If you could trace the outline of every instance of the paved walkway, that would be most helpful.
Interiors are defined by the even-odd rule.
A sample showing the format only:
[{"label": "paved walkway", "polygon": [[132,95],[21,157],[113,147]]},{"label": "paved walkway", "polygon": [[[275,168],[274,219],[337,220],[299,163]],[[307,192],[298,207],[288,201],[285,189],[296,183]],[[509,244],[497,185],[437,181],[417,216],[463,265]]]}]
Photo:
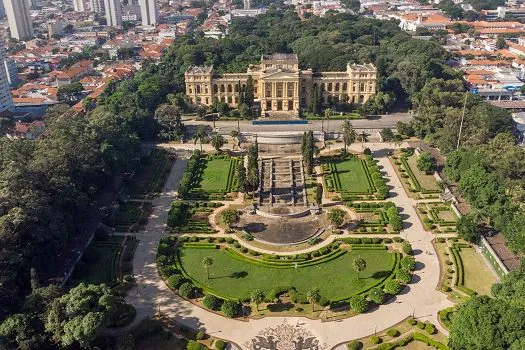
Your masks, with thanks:
[{"label": "paved walkway", "polygon": [[[389,180],[388,185],[392,187],[390,200],[403,209],[401,213],[405,222],[405,226],[401,236],[411,242],[418,261],[412,284],[406,287],[395,299],[371,312],[335,322],[325,322],[303,318],[268,317],[260,320],[241,321],[229,319],[202,309],[179,297],[169,289],[159,277],[155,261],[157,245],[160,238],[164,235],[168,211],[171,203],[176,197],[176,191],[187,162],[181,159],[176,161],[161,196],[154,200],[155,208],[145,229],[136,235],[140,242],[135,253],[133,270],[138,285],[128,294],[127,300],[137,308],[136,324],[141,318],[154,315],[159,307],[163,314],[195,329],[202,329],[208,333],[234,342],[244,349],[249,349],[252,339],[263,332],[271,335],[279,325],[282,330],[285,323],[296,331],[301,330],[318,339],[323,348],[331,348],[345,341],[368,336],[392,326],[413,314],[421,320],[430,320],[442,331],[437,320],[437,311],[453,305],[444,294],[435,289],[438,284],[440,271],[439,262],[431,242],[434,237],[431,233],[425,231],[414,210],[415,201],[407,196],[386,155],[388,151],[383,144],[367,144],[373,151]],[[362,145],[353,145],[356,150],[360,150]]]}]

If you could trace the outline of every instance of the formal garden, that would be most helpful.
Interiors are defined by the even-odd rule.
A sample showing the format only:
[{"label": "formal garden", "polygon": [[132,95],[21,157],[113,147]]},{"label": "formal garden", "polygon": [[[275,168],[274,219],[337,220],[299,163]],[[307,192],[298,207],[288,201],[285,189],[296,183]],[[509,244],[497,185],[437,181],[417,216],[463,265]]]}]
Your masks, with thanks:
[{"label": "formal garden", "polygon": [[438,332],[434,324],[430,322],[425,322],[412,318],[408,319],[386,330],[379,332],[372,336],[351,341],[346,344],[348,350],[354,350],[366,349],[389,350],[397,349],[402,350],[430,349],[448,350],[447,344],[448,340],[442,333]]},{"label": "formal garden", "polygon": [[180,184],[179,190],[179,194],[183,199],[202,200],[226,200],[233,199],[230,194],[237,189],[236,170],[237,165],[240,159],[224,155],[205,155],[199,151],[195,151],[189,160],[186,170]]},{"label": "formal garden", "polygon": [[104,219],[104,223],[108,224],[109,226],[114,227],[116,232],[137,232],[141,226],[145,225],[153,209],[151,202],[135,201],[125,202],[119,203],[112,214]]},{"label": "formal garden", "polygon": [[426,153],[422,153],[419,156],[413,148],[403,148],[395,152],[391,159],[395,169],[408,195],[417,198],[438,198],[442,191],[440,184],[434,175],[435,165],[432,159]]},{"label": "formal garden", "polygon": [[209,215],[217,208],[224,206],[218,202],[196,201],[198,202],[180,201],[174,201],[171,206],[168,216],[167,226],[174,232],[181,233],[217,233],[211,226],[209,220]]},{"label": "formal garden", "polygon": [[357,218],[356,225],[352,232],[355,233],[398,233],[402,228],[403,222],[398,208],[391,202],[350,202],[346,205],[357,214]]},{"label": "formal garden", "polygon": [[492,284],[496,283],[496,278],[479,253],[475,249],[473,245],[457,238],[437,238],[435,245],[442,268],[441,289],[449,294],[453,300],[463,300],[469,297],[477,294],[490,295]]},{"label": "formal garden", "polygon": [[388,189],[381,174],[376,162],[370,154],[363,157],[349,154],[342,154],[335,156],[325,156],[320,158],[322,168],[324,185],[329,197],[335,200],[338,198],[345,201],[360,199],[385,199],[388,195]]},{"label": "formal garden", "polygon": [[451,203],[431,202],[419,203],[417,206],[417,213],[422,222],[425,229],[434,233],[456,233],[456,223],[459,218]]},{"label": "formal garden", "polygon": [[144,156],[140,158],[140,162],[137,168],[125,182],[130,198],[135,199],[150,199],[159,193],[160,193],[175,161],[175,156],[170,154],[166,151],[159,149],[153,149],[150,155]]},{"label": "formal garden", "polygon": [[[398,237],[394,240],[387,238],[345,238],[312,252],[286,256],[263,254],[247,248],[232,238],[186,236],[180,237],[170,236],[162,239],[159,245],[157,260],[159,271],[168,286],[187,299],[199,298],[199,305],[217,311],[222,311],[227,317],[239,317],[243,311],[255,317],[284,312],[291,315],[309,315],[315,318],[322,309],[343,311],[346,317],[365,311],[374,304],[381,304],[390,296],[398,294],[404,284],[410,283],[415,264],[410,245]],[[234,303],[234,313],[229,309]],[[250,302],[256,305],[250,309]],[[320,281],[316,285],[311,281]]]}]

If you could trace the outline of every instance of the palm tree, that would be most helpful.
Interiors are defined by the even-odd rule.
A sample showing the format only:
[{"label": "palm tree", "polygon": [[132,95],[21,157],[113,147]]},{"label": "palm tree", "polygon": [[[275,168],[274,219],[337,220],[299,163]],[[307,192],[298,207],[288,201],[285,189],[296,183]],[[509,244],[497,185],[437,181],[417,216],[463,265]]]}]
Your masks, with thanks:
[{"label": "palm tree", "polygon": [[238,142],[238,139],[240,135],[239,131],[234,129],[230,132],[230,135],[232,139],[233,145],[233,150]]},{"label": "palm tree", "polygon": [[308,302],[310,302],[312,306],[312,312],[314,312],[314,307],[315,303],[319,302],[320,298],[321,298],[319,289],[317,288],[312,288],[308,290],[306,295]]},{"label": "palm tree", "polygon": [[221,148],[225,145],[226,141],[226,140],[221,134],[217,133],[213,133],[211,137],[211,143],[213,147],[214,147],[217,153],[219,153]]},{"label": "palm tree", "polygon": [[264,300],[264,296],[263,292],[259,289],[256,289],[251,292],[251,297],[250,295],[251,302],[255,304],[256,306],[257,311],[259,311],[259,304],[263,302]]},{"label": "palm tree", "polygon": [[204,257],[203,260],[203,265],[205,268],[207,272],[207,280],[209,280],[209,270],[210,266],[212,266],[214,262],[212,258],[210,257]]},{"label": "palm tree", "polygon": [[356,138],[356,134],[353,128],[353,126],[349,119],[345,119],[347,120],[344,120],[341,126],[341,131],[344,144],[345,153],[347,151],[347,147],[352,144],[355,140]]},{"label": "palm tree", "polygon": [[364,270],[366,269],[366,260],[360,256],[357,256],[353,261],[353,266],[357,273],[357,278],[359,281],[359,273]]},{"label": "palm tree", "polygon": [[360,141],[364,144],[366,142],[368,142],[368,138],[369,134],[368,135],[365,131],[361,131],[363,132],[359,133],[359,137]]},{"label": "palm tree", "polygon": [[202,153],[202,145],[208,138],[208,133],[203,125],[202,125],[200,126],[199,126],[196,132],[193,136],[194,144],[195,144],[198,142],[200,142],[200,149]]}]

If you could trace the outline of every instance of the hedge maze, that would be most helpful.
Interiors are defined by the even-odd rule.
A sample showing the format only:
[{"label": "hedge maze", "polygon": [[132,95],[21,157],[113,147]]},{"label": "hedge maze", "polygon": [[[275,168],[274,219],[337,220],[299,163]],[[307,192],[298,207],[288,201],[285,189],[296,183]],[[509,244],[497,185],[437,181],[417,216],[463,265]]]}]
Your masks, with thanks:
[{"label": "hedge maze", "polygon": [[373,157],[368,155],[364,158],[352,155],[343,156],[321,157],[324,186],[328,192],[337,192],[343,201],[358,199],[385,199],[388,194],[388,189]]}]

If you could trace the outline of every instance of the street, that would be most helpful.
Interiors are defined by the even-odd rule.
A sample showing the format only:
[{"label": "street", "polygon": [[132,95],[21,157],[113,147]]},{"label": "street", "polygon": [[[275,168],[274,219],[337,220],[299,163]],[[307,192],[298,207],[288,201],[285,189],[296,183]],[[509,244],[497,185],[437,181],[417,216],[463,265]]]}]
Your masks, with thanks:
[{"label": "street", "polygon": [[[253,125],[251,121],[245,120],[241,120],[239,123],[240,130],[243,132],[265,132],[288,131],[320,131],[324,128],[324,132],[335,132],[339,131],[343,120],[330,120],[320,121],[322,120],[311,121],[307,124],[267,125]],[[382,115],[368,119],[350,120],[355,129],[366,129],[368,132],[380,130],[384,128],[395,128],[398,121],[408,122],[412,119],[412,115],[408,113],[395,113],[387,115]],[[228,134],[233,130],[238,128],[238,121],[216,121],[215,126],[216,130],[222,134]],[[184,124],[187,126],[207,125],[213,127],[213,122],[192,120],[184,120]]]}]

